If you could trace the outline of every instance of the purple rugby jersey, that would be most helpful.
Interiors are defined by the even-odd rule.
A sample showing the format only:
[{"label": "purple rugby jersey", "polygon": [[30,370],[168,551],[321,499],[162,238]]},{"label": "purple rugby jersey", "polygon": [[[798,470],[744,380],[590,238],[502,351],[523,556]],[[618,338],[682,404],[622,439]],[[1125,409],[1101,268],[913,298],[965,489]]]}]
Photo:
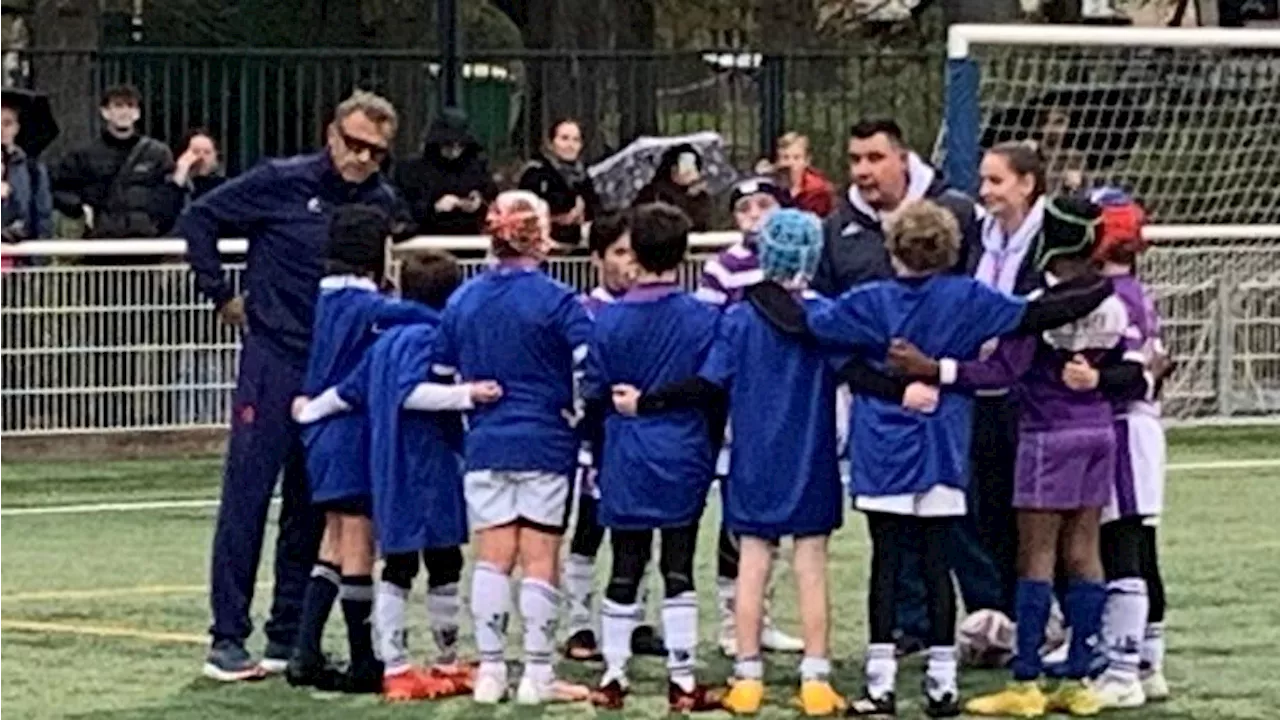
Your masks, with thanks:
[{"label": "purple rugby jersey", "polygon": [[995,353],[987,359],[958,363],[955,384],[975,389],[990,389],[1015,386],[1021,414],[1020,429],[1027,432],[1088,428],[1111,428],[1115,416],[1111,402],[1098,390],[1081,392],[1068,388],[1061,380],[1063,366],[1074,354],[1080,354],[1096,367],[1114,364],[1122,360],[1138,360],[1126,345],[1125,334],[1130,322],[1125,303],[1114,294],[1086,317],[1037,336],[1004,337]]}]

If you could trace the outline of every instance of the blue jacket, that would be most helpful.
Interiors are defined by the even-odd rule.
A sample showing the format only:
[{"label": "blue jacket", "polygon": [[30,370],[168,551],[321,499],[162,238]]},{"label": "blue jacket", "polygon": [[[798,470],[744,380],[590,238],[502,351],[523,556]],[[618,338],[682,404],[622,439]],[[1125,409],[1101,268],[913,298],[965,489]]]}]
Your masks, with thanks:
[{"label": "blue jacket", "polygon": [[217,244],[219,237],[246,237],[249,242],[247,265],[240,289],[245,297],[248,332],[258,334],[304,366],[311,338],[318,283],[321,277],[331,215],[337,206],[354,203],[370,204],[394,213],[398,195],[378,174],[358,186],[344,181],[333,166],[327,151],[313,154],[268,161],[199,198],[185,210],[178,224],[178,233],[188,241],[187,254],[200,291],[220,308],[236,294],[224,276]]},{"label": "blue jacket", "polygon": [[53,208],[49,174],[44,164],[27,156],[22,149],[15,146],[4,151],[4,181],[9,184],[10,194],[3,202],[3,234],[6,242],[16,242],[29,239],[51,238],[53,229],[52,214]]}]

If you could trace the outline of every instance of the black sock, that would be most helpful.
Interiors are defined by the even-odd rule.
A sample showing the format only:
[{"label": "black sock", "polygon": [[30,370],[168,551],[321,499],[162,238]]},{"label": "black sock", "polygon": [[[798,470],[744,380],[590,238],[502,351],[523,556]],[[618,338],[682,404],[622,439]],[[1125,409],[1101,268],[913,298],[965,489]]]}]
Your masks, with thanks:
[{"label": "black sock", "polygon": [[314,567],[305,591],[294,656],[304,661],[315,661],[322,658],[322,642],[323,632],[334,603],[339,593],[340,576],[337,566],[319,560]]},{"label": "black sock", "polygon": [[351,668],[354,673],[372,667],[375,662],[371,631],[371,618],[373,603],[373,590],[371,575],[342,576],[341,601],[348,636]]}]

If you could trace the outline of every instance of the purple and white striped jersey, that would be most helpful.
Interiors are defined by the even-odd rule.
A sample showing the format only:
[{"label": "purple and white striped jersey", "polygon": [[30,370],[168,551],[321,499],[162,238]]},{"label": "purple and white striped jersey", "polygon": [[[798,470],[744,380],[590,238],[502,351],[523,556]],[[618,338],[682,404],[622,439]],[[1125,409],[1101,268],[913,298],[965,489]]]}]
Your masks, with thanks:
[{"label": "purple and white striped jersey", "polygon": [[726,307],[742,300],[746,287],[763,281],[763,274],[754,244],[744,239],[717,254],[716,257],[704,263],[701,279],[695,297],[700,300],[719,307]]}]

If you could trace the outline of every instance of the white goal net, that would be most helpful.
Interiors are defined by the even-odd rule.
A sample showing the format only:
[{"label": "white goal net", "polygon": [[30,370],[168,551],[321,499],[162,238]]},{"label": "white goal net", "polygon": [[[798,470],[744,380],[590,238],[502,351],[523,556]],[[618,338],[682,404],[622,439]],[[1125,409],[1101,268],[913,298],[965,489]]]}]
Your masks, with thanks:
[{"label": "white goal net", "polygon": [[1155,291],[1166,326],[1166,340],[1179,366],[1165,395],[1175,417],[1280,414],[1280,30],[1169,29],[1068,26],[958,25],[950,28],[945,118],[936,157],[954,185],[974,192],[981,151],[1000,141],[1036,140],[1046,161],[1051,193],[1080,186],[1115,185],[1135,193],[1156,223],[1149,234],[1157,245],[1143,261],[1142,278]]}]

